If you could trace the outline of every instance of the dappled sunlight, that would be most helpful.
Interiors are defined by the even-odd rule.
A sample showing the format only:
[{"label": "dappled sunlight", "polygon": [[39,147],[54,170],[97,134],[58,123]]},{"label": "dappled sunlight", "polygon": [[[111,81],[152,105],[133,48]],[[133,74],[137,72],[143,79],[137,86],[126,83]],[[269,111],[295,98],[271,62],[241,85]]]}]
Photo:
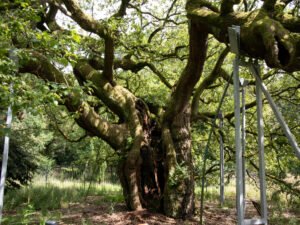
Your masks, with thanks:
[{"label": "dappled sunlight", "polygon": [[[52,177],[47,183],[48,186],[52,186],[57,187],[62,189],[67,188],[83,188],[84,184],[83,182],[78,181],[70,179],[64,179],[62,180]],[[99,183],[93,183],[93,187],[97,189],[97,190],[106,191],[104,190],[115,192],[120,192],[121,190],[121,186],[107,182],[103,182]],[[45,187],[45,178],[41,176],[39,176],[35,178],[33,182],[33,185],[39,187]],[[88,185],[88,181],[87,184],[85,185]]]},{"label": "dappled sunlight", "polygon": [[[144,225],[153,224],[179,224],[224,225],[241,224],[244,216],[240,209],[246,204],[246,217],[256,218],[260,211],[272,225],[299,224],[300,184],[299,148],[300,52],[299,0],[246,0],[242,1],[230,0],[215,1],[211,0],[134,1],[130,0],[47,0],[39,1],[1,0],[0,8],[0,136],[10,137],[9,156],[3,155],[2,180],[6,185],[0,185],[0,221],[2,196],[4,192],[4,224],[43,224],[49,219],[59,221],[61,225],[120,224]],[[12,107],[13,121],[12,126],[6,124],[6,108]],[[257,130],[257,126],[265,127],[263,132]],[[264,96],[259,95],[259,83]],[[257,143],[265,152],[258,151]],[[222,201],[225,188],[225,202]],[[246,191],[243,185],[246,178]]]}]

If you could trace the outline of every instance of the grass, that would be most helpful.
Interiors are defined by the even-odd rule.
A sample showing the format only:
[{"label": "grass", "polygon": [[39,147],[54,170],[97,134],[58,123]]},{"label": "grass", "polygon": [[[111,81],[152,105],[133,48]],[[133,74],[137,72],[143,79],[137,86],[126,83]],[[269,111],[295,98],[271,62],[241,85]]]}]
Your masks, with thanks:
[{"label": "grass", "polygon": [[[269,187],[267,191],[268,215],[269,224],[276,225],[283,225],[281,224],[290,225],[300,225],[300,201],[299,196],[289,196],[289,198],[295,199],[294,203],[287,199],[286,194],[282,193],[273,195],[278,192],[278,190]],[[225,194],[225,201],[222,209],[230,208],[231,209],[235,209],[235,201],[236,191],[235,182],[233,182],[228,185],[226,185],[224,190]],[[205,188],[204,195],[204,205],[212,203],[219,203],[219,186],[210,186]],[[247,199],[251,199],[259,201],[260,197],[259,189],[255,185],[254,183],[249,182],[246,187]],[[197,186],[195,190],[196,195],[198,200],[200,200],[201,187]]]},{"label": "grass", "polygon": [[[40,178],[36,178],[32,184],[19,190],[8,191],[5,196],[4,209],[5,215],[3,224],[30,224],[30,218],[37,218],[36,224],[44,224],[46,219],[53,218],[59,219],[61,216],[59,212],[54,212],[55,210],[63,208],[68,208],[70,204],[85,202],[87,196],[102,196],[101,201],[115,203],[123,202],[123,198],[120,185],[105,183],[98,184],[92,183],[92,184],[80,182],[72,180],[66,180],[62,181],[52,177],[46,185],[44,180]],[[8,214],[12,212],[13,215]]]},{"label": "grass", "polygon": [[93,184],[89,187],[81,182],[68,180],[62,181],[52,178],[47,185],[39,179],[35,180],[33,184],[20,190],[11,191],[6,194],[5,201],[5,210],[11,210],[24,205],[32,205],[34,209],[39,210],[47,209],[50,210],[62,208],[65,204],[70,203],[79,202],[83,200],[87,195],[104,195],[107,201],[121,201],[121,187],[118,185],[107,183]]},{"label": "grass", "polygon": [[[233,208],[235,207],[236,188],[235,183],[234,181],[229,184],[224,186],[224,190],[225,202],[224,207]],[[205,202],[212,202],[216,203],[219,201],[220,195],[219,186],[208,186],[208,187],[204,189],[204,196]],[[247,197],[245,198],[250,199],[259,199],[259,191],[254,184],[250,183],[248,183],[246,187]],[[200,196],[201,190],[201,188],[202,187],[198,186],[195,188],[195,192],[197,196]],[[200,199],[200,197],[197,198]]]},{"label": "grass", "polygon": [[[101,205],[105,202],[111,204],[111,211],[114,212],[114,206],[118,203],[124,202],[121,186],[108,183],[95,184],[95,183],[90,184],[72,180],[60,180],[53,178],[49,179],[47,186],[43,178],[39,177],[29,186],[19,190],[9,191],[5,194],[4,211],[4,220],[2,224],[44,224],[47,219],[58,220],[64,215],[62,215],[61,209],[66,208],[73,204],[82,203],[86,201],[87,196],[102,196],[95,200],[94,204]],[[281,194],[277,195],[271,194],[277,190],[268,189],[269,219],[271,225],[280,224],[293,225],[300,224],[300,204],[290,204],[285,195]],[[225,186],[225,202],[223,209],[235,209],[235,184],[231,183]],[[205,188],[205,204],[218,203],[219,197],[219,187],[214,186]],[[259,200],[259,192],[255,185],[251,183],[247,185],[247,198]],[[195,190],[196,194],[196,201],[199,201],[199,198],[201,189],[198,185]],[[81,224],[89,224],[86,221]]]}]

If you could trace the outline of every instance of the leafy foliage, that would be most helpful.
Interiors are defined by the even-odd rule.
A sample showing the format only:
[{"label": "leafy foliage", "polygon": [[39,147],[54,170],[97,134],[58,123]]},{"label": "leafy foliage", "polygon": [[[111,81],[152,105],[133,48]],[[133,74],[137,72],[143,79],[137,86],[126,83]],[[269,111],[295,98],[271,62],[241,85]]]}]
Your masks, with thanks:
[{"label": "leafy foliage", "polygon": [[[12,139],[10,141],[10,149],[8,162],[7,175],[6,184],[9,189],[14,188],[20,188],[22,184],[23,185],[28,185],[32,179],[37,169],[37,163],[34,155],[28,151],[27,151],[21,146],[16,143],[16,140]],[[3,146],[3,141],[0,141],[0,145]],[[1,160],[1,166],[2,164],[2,154],[0,158]]]},{"label": "leafy foliage", "polygon": [[[5,1],[1,4],[18,3],[18,7],[5,8],[0,16],[0,109],[3,113],[10,104],[13,108],[15,120],[13,124],[8,180],[11,187],[29,183],[35,171],[41,171],[45,174],[56,171],[66,177],[80,179],[90,182],[106,180],[108,168],[112,168],[113,173],[136,142],[136,130],[129,130],[135,121],[129,118],[129,100],[141,99],[146,106],[147,115],[157,122],[159,129],[169,122],[164,121],[174,95],[188,66],[190,52],[191,22],[186,18],[185,1],[131,1],[126,10],[126,14],[120,17],[116,16],[120,1],[113,0],[97,1],[76,1],[83,13],[89,15],[89,19],[106,28],[104,34],[85,27],[90,24],[81,24],[79,19],[74,19],[76,14],[70,12],[64,1],[59,1],[59,8],[49,2],[43,5],[38,1]],[[220,40],[221,28],[211,27],[204,67],[200,78],[187,100],[186,109],[195,102],[199,103],[191,120],[192,149],[195,179],[199,183],[204,151],[210,128],[226,83],[231,82],[230,77],[234,55],[229,52],[218,67],[217,63],[226,47]],[[299,185],[300,165],[265,99],[264,101],[265,148],[268,184],[272,189],[287,193],[291,196],[299,196]],[[300,96],[300,71],[288,73],[278,69],[268,68],[265,63],[261,62],[263,80],[282,113],[297,141],[300,142],[299,110]],[[215,129],[209,150],[206,175],[207,185],[218,185],[219,155],[219,137],[223,137],[225,148],[226,171],[227,183],[234,177],[235,170],[233,85],[230,85],[228,94],[222,107],[222,111],[225,117],[223,130]],[[246,69],[241,69],[240,76],[250,81],[246,89],[247,148],[246,153],[246,162],[248,178],[254,181],[258,180],[257,166],[258,162],[255,97],[255,81]],[[85,119],[92,114],[97,116],[92,120],[96,125],[100,120],[116,127],[123,125],[126,129],[124,149],[118,148],[113,150],[109,144],[104,141],[105,134],[95,132],[95,127],[91,128],[87,120],[83,120],[82,103],[89,104],[94,113],[85,114]],[[63,83],[35,73],[38,67],[28,73],[18,71],[29,62],[33,63],[40,60],[31,61],[33,52],[41,54],[49,64],[61,74]],[[114,42],[112,57],[113,83],[107,83],[99,92],[99,86],[105,74],[105,62],[108,38],[104,35],[110,35]],[[185,167],[177,164],[174,173],[169,175],[170,184],[176,186],[178,182],[185,179],[188,172]],[[261,4],[256,1],[248,0],[237,6],[235,11],[246,13],[250,11],[258,12]],[[299,7],[296,1],[291,1],[282,12],[299,21]],[[77,66],[83,62],[88,62],[92,69],[86,76],[92,80],[80,77]],[[122,118],[117,111],[114,104],[121,104],[126,92],[131,94],[122,110],[128,118]],[[220,1],[205,1],[207,9],[217,8],[216,12],[222,8]],[[57,10],[52,20],[46,21],[44,17],[53,9]],[[0,135],[5,134],[4,116],[1,116]],[[145,124],[140,124],[147,139],[151,135],[145,131]],[[123,91],[114,95],[111,91],[123,87]],[[213,78],[213,82],[206,86],[206,81]],[[180,98],[176,104],[172,105],[171,110],[180,103]],[[119,129],[112,136],[120,136]],[[103,128],[106,124],[102,123],[97,128]],[[200,96],[195,95],[202,88]],[[278,52],[284,51],[279,45]],[[114,97],[118,100],[110,102]],[[186,81],[185,88],[190,84]],[[180,96],[186,96],[184,91]],[[274,191],[274,198],[278,194]]]}]

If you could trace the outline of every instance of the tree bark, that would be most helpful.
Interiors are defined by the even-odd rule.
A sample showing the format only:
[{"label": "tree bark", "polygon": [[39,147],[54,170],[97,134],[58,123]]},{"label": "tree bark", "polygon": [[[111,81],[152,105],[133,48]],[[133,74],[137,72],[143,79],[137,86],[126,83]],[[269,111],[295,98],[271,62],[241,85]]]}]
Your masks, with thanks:
[{"label": "tree bark", "polygon": [[[82,101],[80,96],[72,93],[65,97],[65,104],[70,111],[81,113],[77,121],[84,129],[105,140],[115,149],[120,152],[123,156],[120,162],[119,175],[126,203],[130,210],[139,210],[144,207],[158,210],[172,217],[183,218],[191,216],[194,211],[194,180],[191,150],[190,119],[190,108],[189,101],[193,90],[200,77],[205,59],[206,51],[206,43],[208,34],[205,28],[191,22],[190,31],[190,54],[188,63],[174,91],[164,116],[162,125],[150,118],[147,105],[123,87],[111,83],[104,74],[96,70],[87,61],[79,61],[74,69],[74,73],[80,84],[88,80],[93,83],[94,95],[106,103],[109,109],[120,117],[124,123],[114,124],[105,120],[86,102]],[[20,72],[29,72],[38,76],[47,81],[54,81],[62,84],[67,83],[62,73],[58,70],[39,53],[29,52],[31,58],[27,61],[23,62]]]},{"label": "tree bark", "polygon": [[190,126],[191,112],[189,101],[195,86],[200,78],[203,68],[206,56],[208,31],[204,24],[197,24],[194,20],[190,20],[189,28],[190,44],[190,49],[188,62],[186,67],[182,74],[172,95],[163,119],[163,132],[162,136],[166,158],[166,183],[164,191],[164,212],[170,216],[180,218],[186,218],[192,216],[194,212],[194,174],[191,150],[191,133]]},{"label": "tree bark", "polygon": [[207,2],[200,0],[189,0],[187,4],[187,11],[188,17],[192,19],[197,23],[201,24],[206,23],[209,31],[218,41],[225,43],[229,43],[228,32],[227,28],[233,25],[237,25],[241,27],[241,35],[240,39],[241,47],[241,54],[249,57],[262,59],[266,61],[267,65],[272,68],[277,68],[282,69],[288,72],[298,71],[300,68],[300,48],[299,50],[300,37],[298,33],[299,23],[299,19],[293,16],[289,16],[282,11],[279,13],[273,13],[264,8],[259,9],[249,12],[233,12],[230,10],[225,13],[219,13],[212,10],[206,6]]},{"label": "tree bark", "polygon": [[[134,62],[128,55],[121,60],[114,58],[117,39],[114,33],[110,28],[108,23],[96,20],[86,14],[80,7],[77,0],[63,0],[65,7],[70,14],[68,14],[81,28],[97,35],[104,40],[104,59],[98,56],[101,60],[79,60],[74,68],[74,74],[79,83],[92,82],[93,92],[88,94],[97,98],[114,114],[119,118],[119,122],[113,122],[103,119],[93,107],[78,94],[72,92],[67,96],[61,96],[68,110],[79,113],[78,124],[90,134],[97,136],[105,141],[121,155],[118,172],[126,204],[130,210],[139,210],[143,208],[153,209],[164,213],[169,216],[180,218],[186,218],[194,214],[194,171],[191,150],[191,108],[190,101],[197,83],[200,79],[206,57],[208,32],[221,42],[228,43],[227,26],[236,25],[241,25],[241,48],[244,54],[251,57],[264,59],[269,66],[283,69],[287,71],[295,71],[300,69],[300,42],[298,18],[291,18],[283,14],[270,14],[270,9],[276,6],[273,0],[266,1],[263,9],[247,12],[234,12],[232,7],[239,0],[223,0],[220,11],[206,0],[189,0],[187,6],[187,12],[189,20],[189,56],[187,64],[174,88],[163,75],[148,61]],[[114,82],[114,67],[135,72],[145,67],[149,67],[167,87],[173,90],[162,117],[154,119],[150,118],[149,110],[146,104],[127,89]],[[21,64],[19,72],[28,72],[36,75],[44,80],[64,84],[68,83],[62,73],[45,57],[33,51],[23,50],[28,52],[28,58]],[[221,67],[222,61],[227,53],[225,52],[212,73],[199,87],[194,96],[193,111],[196,116],[199,107],[198,100],[205,87],[213,82],[222,71]],[[123,0],[120,9],[113,17],[117,18],[124,16],[129,0]],[[52,22],[57,11],[56,5],[53,9]],[[0,7],[7,9],[6,4],[1,4]]]},{"label": "tree bark", "polygon": [[170,129],[166,128],[164,137],[165,147],[169,152],[166,159],[167,167],[167,181],[164,192],[164,210],[167,215],[179,218],[186,218],[192,216],[194,212],[194,174],[191,151],[190,118],[190,113],[185,111],[175,117],[171,125]]}]

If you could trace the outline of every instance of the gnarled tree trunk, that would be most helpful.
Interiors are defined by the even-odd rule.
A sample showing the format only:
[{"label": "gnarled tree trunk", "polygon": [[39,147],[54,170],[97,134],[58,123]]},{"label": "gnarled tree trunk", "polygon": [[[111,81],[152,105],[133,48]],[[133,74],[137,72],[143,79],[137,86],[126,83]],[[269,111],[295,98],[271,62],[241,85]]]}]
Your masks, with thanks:
[{"label": "gnarled tree trunk", "polygon": [[[99,99],[113,114],[120,118],[118,122],[106,121],[87,100],[74,91],[67,95],[61,96],[62,102],[70,112],[78,112],[77,123],[91,134],[104,140],[114,149],[122,155],[118,171],[126,203],[130,210],[139,210],[143,208],[155,209],[173,217],[185,218],[191,216],[194,211],[194,174],[191,150],[191,109],[190,102],[195,86],[200,78],[206,57],[207,39],[209,33],[221,42],[228,43],[227,27],[233,25],[241,25],[241,49],[247,56],[264,59],[269,66],[289,71],[296,71],[300,69],[300,53],[299,18],[292,19],[282,13],[271,13],[278,1],[266,0],[262,9],[246,12],[234,12],[232,6],[240,1],[222,0],[220,10],[208,1],[200,0],[187,0],[187,13],[189,20],[189,56],[187,64],[174,88],[148,61],[134,62],[129,54],[120,59],[114,59],[118,33],[110,27],[109,21],[96,20],[84,12],[76,0],[61,0],[57,5],[49,1],[50,9],[37,25],[40,30],[45,29],[44,23],[48,23],[48,28],[52,31],[58,28],[49,24],[55,22],[55,15],[59,9],[72,18],[81,28],[98,36],[104,40],[104,52],[93,58],[78,60],[74,69],[74,76],[80,85],[86,82],[92,83],[93,92],[87,94]],[[173,92],[165,106],[162,118],[151,119],[146,103],[137,97],[127,89],[117,84],[114,78],[114,68],[120,68],[137,72],[146,66],[150,68],[168,88],[173,88]],[[27,55],[20,64],[19,72],[26,72],[34,74],[45,80],[68,85],[65,76],[44,56],[40,53],[26,49]],[[125,15],[129,0],[122,0],[119,11],[109,19],[113,21]],[[197,114],[199,104],[194,102],[193,114]],[[216,78],[210,76],[210,80],[206,80],[206,86]],[[220,68],[213,73],[220,73]]]}]

